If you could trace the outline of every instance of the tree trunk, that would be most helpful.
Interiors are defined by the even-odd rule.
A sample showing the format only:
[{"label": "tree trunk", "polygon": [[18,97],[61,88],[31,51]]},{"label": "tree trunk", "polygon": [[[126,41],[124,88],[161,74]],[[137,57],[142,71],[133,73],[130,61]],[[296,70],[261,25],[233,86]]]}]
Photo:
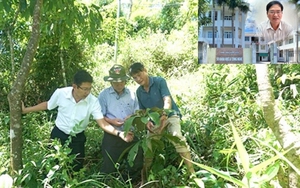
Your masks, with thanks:
[{"label": "tree trunk", "polygon": [[268,65],[256,65],[257,82],[258,86],[261,104],[263,108],[264,118],[266,122],[273,132],[283,149],[286,150],[293,148],[286,156],[286,157],[297,169],[290,168],[289,177],[289,188],[299,188],[300,186],[299,176],[300,162],[299,158],[300,156],[300,134],[296,132],[292,131],[292,127],[287,123],[286,118],[282,114],[276,104],[274,97],[272,86],[271,87],[268,71]]},{"label": "tree trunk", "polygon": [[10,53],[11,61],[11,70],[12,72],[11,75],[13,81],[13,77],[15,74],[15,63],[14,58],[15,60],[14,55],[14,49],[12,35],[11,36],[10,31],[9,29],[7,33],[8,37],[10,46],[10,51],[11,55]]},{"label": "tree trunk", "polygon": [[129,0],[129,12],[127,16],[127,20],[129,20],[131,16],[132,12],[132,8],[133,4],[132,0]]},{"label": "tree trunk", "polygon": [[10,137],[11,145],[10,152],[11,166],[12,174],[16,173],[18,170],[22,169],[22,147],[23,145],[21,119],[21,96],[24,91],[25,82],[28,76],[33,59],[37,49],[39,39],[40,31],[40,21],[41,11],[43,0],[37,0],[34,10],[33,17],[32,31],[30,39],[28,43],[26,51],[22,61],[21,67],[19,71],[16,79],[13,85],[9,94],[8,95],[8,99],[10,107]]},{"label": "tree trunk", "polygon": [[119,29],[119,20],[121,8],[120,5],[121,7],[121,0],[117,0],[118,4],[117,9],[117,15],[116,26],[115,41],[115,45],[114,56],[114,60],[115,64],[117,63],[118,49],[118,45]]},{"label": "tree trunk", "polygon": [[65,88],[66,86],[67,88],[67,81],[66,77],[65,62],[63,56],[63,50],[65,49],[60,49],[60,59],[62,71],[62,75]]}]

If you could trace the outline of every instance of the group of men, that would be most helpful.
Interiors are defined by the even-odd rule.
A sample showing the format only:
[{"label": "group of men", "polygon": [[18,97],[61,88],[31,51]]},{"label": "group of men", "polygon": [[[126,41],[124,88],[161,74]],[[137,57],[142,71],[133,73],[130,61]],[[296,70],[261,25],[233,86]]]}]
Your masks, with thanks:
[{"label": "group of men", "polygon": [[[131,65],[128,72],[135,82],[140,85],[135,93],[126,87],[126,83],[130,78],[127,74],[125,68],[121,65],[115,64],[109,71],[109,75],[104,77],[104,81],[110,82],[111,86],[101,91],[98,98],[91,94],[93,79],[91,75],[85,70],[80,70],[74,75],[72,87],[57,88],[48,101],[26,108],[22,102],[22,113],[26,113],[44,110],[51,110],[58,107],[58,112],[54,127],[51,133],[51,139],[59,139],[61,144],[65,144],[70,136],[72,139],[68,146],[72,149],[71,154],[77,155],[73,165],[73,170],[78,171],[84,167],[85,147],[86,138],[84,132],[89,122],[90,115],[104,131],[102,143],[102,150],[103,162],[100,168],[100,172],[104,174],[113,174],[117,172],[116,164],[123,152],[137,142],[138,140],[130,130],[126,135],[124,129],[124,122],[139,109],[144,109],[156,107],[163,109],[169,109],[173,111],[168,115],[164,114],[160,117],[163,123],[161,130],[167,129],[171,134],[179,138],[186,144],[173,143],[177,151],[183,159],[190,174],[195,173],[191,160],[189,147],[181,132],[180,120],[182,115],[172,97],[165,79],[161,77],[157,77],[149,76],[147,71],[142,63],[137,62]],[[144,152],[140,147],[134,161],[133,166],[128,165],[124,178],[128,177],[134,181],[138,181],[142,177],[142,184],[146,179],[145,174],[149,169],[152,163],[153,157],[144,158]],[[148,134],[156,134],[151,131],[154,125],[150,120],[147,124]]]}]

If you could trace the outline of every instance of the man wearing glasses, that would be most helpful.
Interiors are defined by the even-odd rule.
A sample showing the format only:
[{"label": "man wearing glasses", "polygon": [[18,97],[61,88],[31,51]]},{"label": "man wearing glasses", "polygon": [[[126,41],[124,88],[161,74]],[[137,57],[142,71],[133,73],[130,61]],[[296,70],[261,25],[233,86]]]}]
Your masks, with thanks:
[{"label": "man wearing glasses", "polygon": [[71,141],[68,146],[72,150],[70,154],[75,154],[76,158],[72,166],[74,171],[79,171],[83,166],[85,154],[84,147],[86,139],[84,132],[89,122],[91,114],[99,126],[106,132],[113,135],[117,135],[126,142],[131,142],[134,136],[128,133],[125,138],[124,132],[116,129],[105,121],[97,98],[90,93],[92,86],[93,78],[89,73],[83,70],[80,70],[74,75],[72,87],[67,87],[56,89],[49,100],[34,106],[26,108],[22,102],[22,114],[44,110],[51,110],[58,107],[58,112],[54,127],[51,133],[51,139],[59,139],[62,145],[66,143],[71,135]]},{"label": "man wearing glasses", "polygon": [[[134,92],[130,90],[126,87],[126,84],[130,78],[127,76],[125,68],[122,65],[114,64],[109,71],[109,75],[104,77],[104,81],[109,82],[111,86],[106,88],[100,92],[98,98],[101,108],[104,119],[117,129],[123,132],[124,128],[124,124],[125,120],[136,112],[139,108],[138,101]],[[102,144],[102,150],[103,162],[99,172],[106,174],[117,175],[121,172],[122,177],[126,182],[130,177],[133,182],[140,181],[140,177],[143,166],[143,151],[141,147],[139,148],[132,166],[129,165],[129,161],[126,159],[129,151],[128,149],[134,146],[138,142],[138,138],[134,137],[133,141],[129,143],[124,141],[117,136],[108,133],[104,133]],[[120,164],[126,164],[118,167],[117,163]]]},{"label": "man wearing glasses", "polygon": [[286,39],[292,32],[293,30],[292,26],[285,22],[280,19],[282,19],[283,9],[283,5],[278,1],[272,1],[267,4],[266,9],[267,16],[269,20],[262,23],[258,26],[257,30],[258,36],[263,37],[266,42],[277,41]]}]

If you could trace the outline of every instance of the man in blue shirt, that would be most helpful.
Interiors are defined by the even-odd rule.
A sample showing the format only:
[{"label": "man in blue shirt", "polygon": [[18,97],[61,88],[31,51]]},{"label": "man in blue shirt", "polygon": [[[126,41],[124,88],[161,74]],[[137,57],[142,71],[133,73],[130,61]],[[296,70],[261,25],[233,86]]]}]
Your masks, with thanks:
[{"label": "man in blue shirt", "polygon": [[[124,121],[138,110],[138,102],[135,93],[130,91],[126,86],[125,88],[126,82],[129,78],[126,74],[124,67],[116,64],[109,71],[109,76],[105,76],[103,80],[110,82],[111,86],[105,89],[99,94],[98,98],[104,118],[108,122],[121,132],[123,132],[124,126],[123,128]],[[109,174],[117,172],[115,163],[120,163],[119,159],[122,153],[127,149],[134,145],[138,141],[135,136],[133,142],[126,142],[119,137],[108,133],[104,133],[104,137],[102,143],[102,147],[103,163],[100,170],[101,173]],[[134,162],[132,168],[128,163],[125,172],[126,172],[122,177],[127,179],[128,175],[134,182],[140,179],[141,170],[143,166],[143,152],[141,148],[140,148]]]},{"label": "man in blue shirt", "polygon": [[[140,85],[136,91],[140,109],[144,109],[156,107],[166,109],[171,109],[172,111],[167,117],[166,114],[161,116],[161,122],[166,122],[161,124],[158,129],[154,129],[154,126],[152,122],[148,122],[147,127],[151,134],[159,134],[166,128],[172,135],[176,136],[186,143],[184,145],[177,143],[173,143],[177,151],[183,159],[186,165],[188,170],[191,174],[195,173],[193,166],[191,162],[191,157],[189,147],[186,141],[181,132],[180,120],[182,116],[176,104],[172,98],[165,79],[161,77],[155,77],[149,76],[146,69],[143,64],[139,63],[135,63],[130,66],[129,71],[130,76],[134,79],[134,81]],[[145,158],[144,170],[146,171],[146,176],[152,162],[152,158]]]}]

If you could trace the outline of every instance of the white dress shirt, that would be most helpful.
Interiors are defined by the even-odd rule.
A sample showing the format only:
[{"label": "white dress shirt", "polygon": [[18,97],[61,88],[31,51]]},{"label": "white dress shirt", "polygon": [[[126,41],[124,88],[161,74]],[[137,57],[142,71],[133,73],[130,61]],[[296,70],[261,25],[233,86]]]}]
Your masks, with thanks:
[{"label": "white dress shirt", "polygon": [[66,87],[62,88],[56,90],[52,95],[49,101],[48,100],[47,108],[50,110],[58,107],[58,112],[57,117],[55,122],[57,127],[62,131],[67,134],[73,133],[77,134],[85,130],[89,122],[89,119],[92,114],[93,119],[102,119],[103,117],[99,103],[96,97],[90,94],[84,99],[80,100],[77,104],[72,94],[73,87]]}]

